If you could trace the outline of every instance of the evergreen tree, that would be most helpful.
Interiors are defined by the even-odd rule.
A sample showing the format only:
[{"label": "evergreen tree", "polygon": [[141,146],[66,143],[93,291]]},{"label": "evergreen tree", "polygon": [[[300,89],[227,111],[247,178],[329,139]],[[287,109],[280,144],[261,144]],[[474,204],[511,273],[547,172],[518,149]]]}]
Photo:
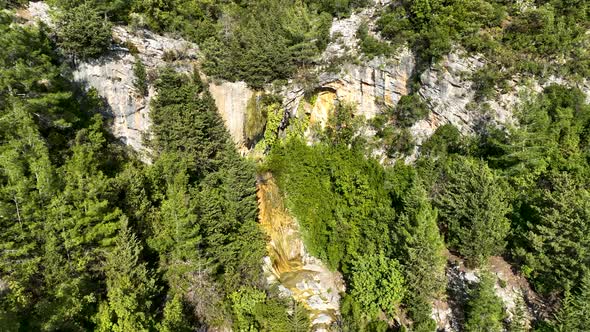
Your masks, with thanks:
[{"label": "evergreen tree", "polygon": [[109,22],[99,16],[98,11],[89,3],[84,2],[78,6],[69,9],[62,14],[63,15],[57,23],[57,27],[59,40],[59,45],[63,48],[65,52],[77,58],[83,59],[93,58],[97,57],[107,51],[110,46],[112,38],[111,31],[111,26]]},{"label": "evergreen tree", "polygon": [[145,66],[140,58],[136,56],[135,64],[134,62],[133,70],[135,77],[133,83],[138,92],[142,96],[147,96],[148,92],[147,72]]},{"label": "evergreen tree", "polygon": [[513,332],[525,332],[529,331],[527,309],[526,304],[524,301],[523,297],[519,295],[516,297],[513,310],[511,311],[512,315],[509,326],[508,331]]},{"label": "evergreen tree", "polygon": [[152,122],[152,138],[150,142],[156,153],[173,152],[180,152],[187,162],[191,175],[200,176],[211,171],[218,169],[225,153],[232,149],[228,134],[219,115],[216,111],[214,101],[208,93],[204,92],[200,82],[191,81],[188,76],[176,73],[170,68],[166,68],[161,71],[157,84],[158,97],[153,101],[150,115]]},{"label": "evergreen tree", "polygon": [[403,261],[407,271],[406,276],[408,285],[416,295],[422,295],[428,298],[440,296],[445,290],[445,279],[444,272],[446,263],[444,242],[439,232],[437,222],[437,211],[429,203],[426,192],[420,184],[415,184],[403,197],[406,212],[400,216],[400,227],[402,234],[400,241],[404,256]]},{"label": "evergreen tree", "polygon": [[158,331],[163,332],[187,332],[193,330],[188,322],[189,321],[184,312],[184,304],[181,296],[177,294],[170,300],[166,304],[164,311],[163,318],[158,328]]},{"label": "evergreen tree", "polygon": [[91,127],[78,131],[71,155],[60,170],[61,179],[64,183],[63,191],[53,197],[47,211],[47,220],[43,229],[45,238],[44,253],[44,276],[47,294],[36,307],[44,329],[80,329],[89,325],[99,291],[94,274],[99,271],[99,261],[114,243],[122,215],[121,211],[110,203],[114,200],[112,181],[101,170],[101,157],[106,141],[102,131],[102,118],[97,115]]},{"label": "evergreen tree", "polygon": [[504,314],[503,305],[501,299],[496,296],[494,289],[495,280],[489,273],[485,272],[481,274],[479,283],[476,285],[475,289],[470,292],[467,306],[465,327],[465,331],[472,332],[498,332],[503,331],[503,322]]},{"label": "evergreen tree", "polygon": [[42,207],[47,204],[54,193],[55,175],[46,144],[30,114],[19,104],[9,106],[0,119],[0,135],[4,140],[0,147],[0,225],[2,229],[0,236],[0,275],[7,288],[0,301],[0,309],[13,323],[18,325],[17,315],[21,312],[25,313],[30,310],[34,302],[42,267],[43,224],[46,218]]},{"label": "evergreen tree", "polygon": [[369,319],[375,319],[380,312],[385,313],[390,316],[394,315],[405,294],[405,281],[399,263],[395,260],[387,257],[381,253],[377,255],[365,256],[359,257],[352,267],[352,273],[350,283],[351,288],[350,293],[361,306],[364,316]]},{"label": "evergreen tree", "polygon": [[537,290],[543,292],[548,292],[577,284],[588,269],[586,263],[590,258],[587,248],[590,248],[590,222],[590,193],[572,176],[565,173],[557,173],[543,178],[549,189],[539,189],[534,191],[527,197],[518,211],[518,224],[522,226],[518,230],[518,245],[514,251],[516,257],[522,259],[522,269],[535,283]]},{"label": "evergreen tree", "polygon": [[449,158],[445,165],[439,181],[436,185],[434,201],[440,213],[442,227],[446,232],[447,241],[472,263],[477,265],[485,262],[489,256],[501,254],[505,246],[505,239],[510,229],[510,223],[506,216],[509,210],[509,203],[506,191],[507,187],[497,174],[490,169],[485,162],[461,157]]},{"label": "evergreen tree", "polygon": [[578,288],[573,294],[567,289],[555,322],[554,325],[555,331],[582,331],[587,330],[590,325],[590,273],[587,272],[582,279]]},{"label": "evergreen tree", "polygon": [[157,290],[155,283],[155,279],[151,276],[146,264],[141,262],[141,245],[136,237],[126,225],[127,221],[123,221],[124,225],[119,233],[113,250],[106,255],[105,269],[107,289],[107,300],[101,304],[97,318],[97,331],[150,331],[154,324],[153,316],[153,298]]},{"label": "evergreen tree", "polygon": [[435,323],[431,318],[431,301],[441,296],[444,292],[446,284],[445,270],[446,260],[444,253],[445,248],[443,239],[439,231],[437,223],[437,211],[431,206],[424,189],[420,183],[413,183],[408,191],[403,192],[402,198],[405,211],[400,215],[396,238],[399,242],[400,254],[399,258],[404,266],[404,273],[408,290],[406,300],[410,317],[413,322],[413,330],[418,331],[432,330]]}]

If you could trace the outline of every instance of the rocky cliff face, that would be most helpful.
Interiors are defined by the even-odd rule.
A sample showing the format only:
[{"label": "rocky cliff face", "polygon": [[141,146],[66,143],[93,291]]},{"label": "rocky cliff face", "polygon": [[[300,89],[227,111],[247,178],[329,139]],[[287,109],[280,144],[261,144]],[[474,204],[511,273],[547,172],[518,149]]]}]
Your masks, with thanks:
[{"label": "rocky cliff face", "polygon": [[246,110],[248,102],[254,93],[244,82],[224,82],[218,83],[212,82],[209,86],[209,90],[215,101],[218,110],[223,119],[228,130],[234,142],[243,154],[247,150],[245,147],[245,132],[244,128],[246,120]]},{"label": "rocky cliff face", "polygon": [[[132,32],[122,27],[114,27],[113,32],[113,38],[125,47],[113,46],[109,55],[93,61],[83,62],[77,65],[73,74],[75,80],[87,88],[94,88],[105,100],[109,107],[108,113],[113,117],[112,129],[115,136],[119,138],[126,144],[138,151],[143,151],[143,135],[149,127],[149,104],[155,93],[152,85],[155,71],[162,66],[173,66],[177,71],[191,72],[197,49],[196,45],[183,41],[160,36],[144,30]],[[136,61],[142,61],[146,68],[150,87],[147,96],[140,95],[134,85],[135,76],[133,69]]]},{"label": "rocky cliff face", "polygon": [[[115,42],[107,55],[95,60],[78,63],[73,70],[73,79],[86,89],[94,88],[107,104],[106,114],[113,119],[111,128],[114,135],[127,145],[140,152],[146,152],[143,143],[143,137],[149,127],[149,104],[155,93],[153,86],[156,69],[163,66],[171,66],[180,72],[191,72],[196,59],[197,46],[184,40],[171,38],[155,34],[146,30],[133,31],[126,27],[117,26],[113,28],[113,38]],[[43,2],[30,2],[27,10],[20,14],[32,21],[39,20],[51,26],[50,8]],[[147,73],[149,86],[148,94],[144,96],[138,92],[134,85],[135,77],[133,68],[136,61],[141,61],[145,65]]]}]

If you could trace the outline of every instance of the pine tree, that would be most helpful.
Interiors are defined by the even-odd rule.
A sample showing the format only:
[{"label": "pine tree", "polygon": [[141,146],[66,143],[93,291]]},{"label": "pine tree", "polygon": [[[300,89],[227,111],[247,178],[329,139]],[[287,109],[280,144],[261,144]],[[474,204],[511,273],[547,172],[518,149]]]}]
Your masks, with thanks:
[{"label": "pine tree", "polygon": [[181,296],[177,294],[170,300],[166,304],[164,311],[164,315],[162,320],[158,328],[158,331],[163,332],[187,332],[193,330],[188,322],[188,318],[185,316],[184,309],[184,304]]},{"label": "pine tree", "polygon": [[431,307],[430,302],[444,293],[446,281],[444,272],[446,263],[444,242],[437,225],[437,211],[431,206],[424,188],[418,183],[414,183],[408,192],[404,193],[403,200],[405,208],[405,212],[401,214],[399,219],[400,227],[396,229],[400,232],[397,236],[400,240],[401,254],[400,260],[403,262],[406,281],[408,289],[408,295],[406,300],[410,317],[413,321],[413,330],[418,331],[432,330],[434,322],[430,317],[431,313]]},{"label": "pine tree", "polygon": [[145,263],[141,263],[141,245],[136,237],[127,226],[127,221],[124,219],[122,229],[118,236],[113,250],[106,255],[105,269],[107,289],[107,300],[101,304],[97,318],[98,331],[116,331],[120,332],[131,331],[150,331],[154,325],[153,312],[153,298],[157,291],[155,280],[149,271]]},{"label": "pine tree", "polygon": [[74,59],[79,58],[83,60],[97,57],[108,50],[112,39],[110,23],[105,19],[101,18],[98,12],[90,3],[85,2],[77,6],[69,9],[63,13],[63,15],[57,23],[57,29],[59,40],[59,45],[69,54],[74,56]]},{"label": "pine tree", "polygon": [[587,272],[581,281],[578,289],[573,294],[568,290],[566,290],[564,298],[561,303],[561,307],[557,315],[554,325],[555,330],[560,332],[571,331],[586,331],[590,325],[590,273]]},{"label": "pine tree", "polygon": [[513,310],[511,311],[512,315],[509,326],[509,332],[524,332],[529,331],[528,324],[527,308],[523,298],[521,295],[517,294]]},{"label": "pine tree", "polygon": [[147,74],[145,66],[140,58],[136,56],[135,62],[133,67],[133,71],[135,76],[133,83],[138,92],[142,96],[147,96],[148,92],[148,87]]},{"label": "pine tree", "polygon": [[485,162],[463,157],[455,157],[448,160],[437,184],[434,201],[438,209],[443,229],[445,229],[448,243],[466,257],[471,264],[479,265],[483,263],[492,255],[501,254],[505,246],[505,239],[510,229],[510,222],[506,216],[510,208],[507,193],[507,187],[497,174],[489,168]]},{"label": "pine tree", "polygon": [[400,216],[400,223],[403,227],[405,233],[402,239],[404,254],[404,264],[407,270],[407,277],[408,285],[412,288],[416,295],[422,295],[428,298],[434,298],[442,294],[445,288],[445,280],[444,271],[446,263],[444,242],[438,228],[437,221],[438,215],[436,210],[431,206],[424,188],[419,184],[415,184],[404,197],[404,204],[406,208],[406,212]]},{"label": "pine tree", "polygon": [[519,237],[518,246],[514,251],[516,256],[522,259],[523,263],[522,268],[531,278],[535,284],[537,290],[545,293],[554,290],[562,290],[564,286],[578,283],[587,268],[584,263],[590,259],[590,254],[587,249],[590,245],[590,196],[590,192],[572,176],[566,173],[548,175],[543,179],[552,189],[535,190],[526,197],[518,216],[522,223],[518,233]]},{"label": "pine tree", "polygon": [[496,296],[494,288],[495,280],[488,272],[483,272],[480,277],[480,280],[475,289],[470,292],[467,307],[466,314],[465,331],[470,332],[499,332],[503,331],[503,325],[504,311],[501,299]]},{"label": "pine tree", "polygon": [[59,194],[54,195],[46,211],[47,221],[44,225],[44,276],[47,294],[36,307],[44,329],[76,329],[90,323],[91,313],[95,308],[99,290],[94,275],[100,268],[100,261],[104,254],[115,243],[116,233],[120,229],[122,212],[110,202],[115,202],[112,181],[101,171],[106,140],[102,132],[103,128],[102,118],[98,114],[94,119],[91,126],[78,132],[73,146],[71,155],[59,171],[63,189]]},{"label": "pine tree", "polygon": [[296,301],[293,301],[293,305],[292,312],[289,317],[289,330],[293,332],[305,332],[309,331],[310,322],[309,319],[309,314],[305,307]]},{"label": "pine tree", "polygon": [[19,322],[18,313],[30,311],[37,291],[42,267],[43,226],[45,219],[43,207],[54,193],[55,177],[54,169],[50,161],[48,148],[37,126],[28,112],[19,104],[8,106],[0,120],[0,135],[4,139],[0,147],[0,218],[0,225],[2,229],[0,236],[0,275],[7,288],[6,293],[0,300],[0,310],[16,324]]}]

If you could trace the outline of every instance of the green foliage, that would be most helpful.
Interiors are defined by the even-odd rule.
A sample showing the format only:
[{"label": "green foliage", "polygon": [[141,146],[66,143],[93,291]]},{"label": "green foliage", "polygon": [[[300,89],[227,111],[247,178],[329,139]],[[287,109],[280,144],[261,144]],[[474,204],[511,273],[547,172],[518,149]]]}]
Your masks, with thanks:
[{"label": "green foliage", "polygon": [[379,140],[377,144],[385,149],[388,157],[395,158],[401,155],[406,155],[412,152],[415,146],[414,138],[408,129],[418,121],[423,119],[428,115],[429,111],[426,104],[416,95],[409,95],[407,96],[402,96],[396,107],[386,107],[384,112],[376,116],[370,123],[372,127],[376,130],[376,136]]},{"label": "green foliage", "polygon": [[[0,22],[0,38],[5,45],[0,51],[0,219],[3,230],[0,240],[2,295],[0,299],[0,325],[2,330],[135,331],[158,329],[164,331],[192,330],[205,326],[226,326],[232,319],[227,296],[241,287],[255,287],[261,284],[260,263],[264,254],[264,239],[256,223],[255,174],[253,165],[238,156],[208,94],[197,74],[190,78],[165,69],[157,85],[158,97],[154,100],[152,143],[155,151],[151,165],[142,164],[107,133],[103,118],[96,114],[103,106],[94,89],[81,96],[81,90],[69,83],[43,29],[12,24],[12,18],[2,15]],[[293,318],[288,304],[278,301],[273,294],[266,300],[274,310],[263,311],[261,322],[272,321],[268,317],[277,317],[274,322],[301,322],[301,316]]]},{"label": "green foliage", "polygon": [[394,218],[394,212],[388,199],[384,181],[385,175],[380,165],[372,160],[366,160],[359,152],[353,152],[341,145],[332,147],[321,144],[310,147],[298,140],[293,140],[277,146],[271,152],[267,167],[271,169],[281,187],[286,191],[288,205],[300,224],[306,246],[310,252],[324,260],[333,268],[341,267],[356,260],[355,256],[376,254],[380,251],[389,252],[391,244],[389,238],[390,226]]},{"label": "green foliage", "polygon": [[523,204],[519,211],[520,221],[526,221],[519,230],[519,244],[513,253],[522,260],[522,268],[535,283],[537,289],[543,292],[547,292],[557,289],[562,289],[565,285],[577,282],[589,268],[582,263],[589,258],[586,248],[590,247],[590,239],[587,235],[589,231],[590,205],[589,206],[590,193],[573,178],[567,174],[556,174],[541,178],[546,182],[547,189],[540,188],[530,192],[528,198],[523,198]]},{"label": "green foliage", "polygon": [[425,102],[416,94],[402,96],[396,106],[395,113],[395,120],[396,124],[402,127],[406,128],[410,127],[420,120],[426,118],[429,113],[429,109]]},{"label": "green foliage", "polygon": [[232,305],[232,309],[236,318],[234,325],[235,330],[247,332],[252,331],[284,332],[309,331],[309,321],[307,318],[307,312],[301,307],[296,305],[291,309],[292,313],[287,312],[285,305],[278,300],[268,297],[264,292],[251,288],[241,288],[240,290],[231,294],[230,297]]},{"label": "green foliage", "polygon": [[509,332],[525,332],[529,331],[527,325],[528,321],[527,312],[527,306],[522,297],[518,296],[515,300],[514,308],[511,310],[512,316],[510,320],[509,327]]},{"label": "green foliage", "polygon": [[329,117],[324,134],[324,141],[334,145],[342,145],[349,146],[355,149],[361,149],[364,143],[363,139],[359,134],[359,130],[365,121],[364,117],[355,116],[354,113],[355,108],[354,104],[344,103],[338,103],[333,114]]},{"label": "green foliage", "polygon": [[480,281],[469,295],[468,307],[466,313],[465,331],[476,332],[480,331],[491,332],[499,332],[504,330],[503,325],[504,311],[501,299],[496,296],[494,289],[495,280],[490,274],[484,272],[480,277]]},{"label": "green foliage", "polygon": [[[439,59],[450,51],[453,44],[460,44],[469,51],[484,55],[493,64],[488,74],[495,75],[485,88],[488,93],[494,85],[515,74],[524,72],[543,76],[557,73],[584,77],[589,71],[588,53],[584,45],[589,39],[584,33],[587,29],[588,6],[584,4],[568,4],[558,1],[543,1],[538,3],[538,7],[522,8],[506,2],[484,0],[450,1],[424,0],[407,0],[391,5],[381,13],[377,25],[382,35],[398,46],[406,42],[417,52],[420,59],[426,64]],[[564,59],[557,65],[554,59]]]},{"label": "green foliage", "polygon": [[327,12],[335,16],[340,17],[346,16],[350,14],[351,10],[368,5],[368,0],[305,0],[312,6],[317,6],[323,11]]},{"label": "green foliage", "polygon": [[353,264],[351,268],[350,293],[360,305],[364,316],[370,319],[376,318],[380,312],[384,312],[392,317],[404,297],[405,287],[405,282],[399,263],[395,260],[387,257],[382,253],[375,255],[360,256]]},{"label": "green foliage", "polygon": [[505,239],[510,229],[510,222],[506,216],[509,211],[510,207],[506,191],[507,187],[495,172],[489,169],[485,162],[467,158],[450,158],[445,162],[434,201],[440,213],[442,227],[446,232],[446,239],[450,246],[456,249],[472,263],[477,265],[485,263],[489,256],[501,254],[505,246]]},{"label": "green foliage", "polygon": [[228,134],[223,126],[222,120],[215,110],[214,101],[208,93],[203,91],[202,86],[185,75],[176,74],[172,69],[168,68],[162,70],[156,83],[156,88],[159,94],[152,104],[152,111],[150,115],[152,122],[151,130],[154,135],[150,143],[157,154],[167,151],[176,152],[182,152],[187,159],[186,161],[193,172],[208,169],[216,169],[223,153],[229,149]]},{"label": "green foliage", "polygon": [[283,111],[279,103],[273,103],[273,104],[266,106],[266,110],[267,118],[264,135],[264,143],[267,148],[272,148],[276,144],[278,140],[278,136],[279,128],[283,118]]},{"label": "green foliage", "polygon": [[155,284],[155,280],[149,273],[145,263],[139,262],[141,246],[137,239],[125,225],[119,234],[114,248],[106,257],[105,271],[107,282],[107,302],[100,305],[97,331],[149,331],[155,322],[151,316],[152,297],[156,294],[157,289]]},{"label": "green foliage", "polygon": [[147,74],[145,66],[139,57],[136,57],[135,64],[134,62],[133,70],[135,77],[133,83],[139,94],[143,96],[147,96],[148,92],[148,87]]},{"label": "green foliage", "polygon": [[409,313],[414,323],[414,330],[420,330],[432,326],[433,322],[430,317],[431,311],[429,301],[440,297],[444,292],[446,284],[445,273],[446,259],[444,255],[445,245],[437,224],[437,211],[431,206],[424,188],[418,183],[413,183],[409,189],[403,192],[401,199],[405,208],[399,218],[399,225],[396,230],[400,254],[400,258],[404,263],[405,277],[408,289],[406,301],[409,307]]},{"label": "green foliage", "polygon": [[514,237],[512,241],[512,253],[522,265],[523,272],[534,282],[536,289],[542,292],[561,291],[567,285],[574,286],[585,271],[584,264],[578,263],[587,259],[588,237],[583,235],[587,226],[586,206],[588,165],[587,152],[587,130],[589,110],[583,96],[578,90],[555,86],[551,86],[525,106],[519,115],[522,128],[512,130],[509,134],[497,132],[484,138],[483,151],[496,167],[504,169],[518,195],[512,219]]},{"label": "green foliage", "polygon": [[421,155],[432,158],[448,156],[448,154],[459,153],[463,151],[462,146],[463,144],[461,135],[457,128],[451,124],[446,124],[437,128],[433,135],[424,142],[421,147]]},{"label": "green foliage", "polygon": [[576,291],[572,293],[568,290],[566,290],[564,298],[561,304],[561,307],[553,324],[555,331],[582,331],[588,327],[590,323],[590,279],[588,272],[582,279]]},{"label": "green foliage", "polygon": [[166,304],[164,308],[163,318],[160,327],[159,325],[158,331],[163,332],[187,332],[191,330],[189,320],[185,315],[184,310],[184,304],[181,296],[177,294],[170,300]]},{"label": "green foliage", "polygon": [[206,60],[203,64],[204,70],[210,75],[231,80],[243,80],[253,87],[260,88],[265,84],[276,80],[289,78],[298,66],[310,64],[319,53],[326,46],[330,24],[330,15],[313,9],[302,2],[266,0],[262,1],[250,2],[245,7],[229,6],[226,12],[231,22],[223,22],[225,31],[206,40],[202,47]]},{"label": "green foliage", "polygon": [[105,19],[101,18],[97,10],[88,3],[83,3],[78,6],[71,8],[64,12],[57,23],[57,29],[60,47],[67,53],[77,58],[84,60],[90,58],[95,58],[107,51],[110,46],[112,38],[111,31],[111,25]]},{"label": "green foliage", "polygon": [[366,56],[370,58],[382,55],[387,55],[392,52],[391,46],[385,42],[379,40],[373,36],[369,34],[368,29],[367,23],[363,22],[359,27],[356,33],[357,38],[360,40],[360,46],[362,51]]}]

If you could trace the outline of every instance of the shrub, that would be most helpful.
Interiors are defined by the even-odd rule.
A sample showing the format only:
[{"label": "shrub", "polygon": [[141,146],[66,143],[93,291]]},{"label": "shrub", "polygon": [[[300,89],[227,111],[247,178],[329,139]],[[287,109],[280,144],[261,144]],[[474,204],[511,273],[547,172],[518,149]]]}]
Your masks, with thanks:
[{"label": "shrub", "polygon": [[413,94],[401,97],[396,107],[395,112],[395,118],[396,122],[400,127],[407,128],[412,126],[418,121],[426,118],[429,113],[429,109],[427,105],[418,95]]},{"label": "shrub", "polygon": [[147,96],[148,92],[148,87],[147,74],[146,69],[143,63],[139,57],[137,57],[133,67],[135,78],[133,82],[134,86],[139,93],[143,96]]}]

